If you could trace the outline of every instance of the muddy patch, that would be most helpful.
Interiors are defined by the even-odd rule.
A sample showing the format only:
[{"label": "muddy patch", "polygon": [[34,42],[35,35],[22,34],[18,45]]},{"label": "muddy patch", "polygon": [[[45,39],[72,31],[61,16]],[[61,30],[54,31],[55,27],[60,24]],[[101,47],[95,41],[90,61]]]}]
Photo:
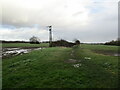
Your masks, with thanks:
[{"label": "muddy patch", "polygon": [[93,52],[100,54],[111,56],[120,56],[120,53],[119,52],[107,51],[102,51],[98,50],[100,51],[94,50]]},{"label": "muddy patch", "polygon": [[68,60],[66,60],[65,63],[73,63],[82,62],[80,60],[70,59]]},{"label": "muddy patch", "polygon": [[34,50],[39,50],[43,48],[3,48],[2,51],[2,58],[13,57],[11,56],[21,55],[27,53],[28,53]]},{"label": "muddy patch", "polygon": [[65,63],[69,63],[73,65],[70,66],[74,66],[72,67],[77,68],[81,67],[82,63],[81,65],[81,60],[69,59],[70,60],[66,60]]}]

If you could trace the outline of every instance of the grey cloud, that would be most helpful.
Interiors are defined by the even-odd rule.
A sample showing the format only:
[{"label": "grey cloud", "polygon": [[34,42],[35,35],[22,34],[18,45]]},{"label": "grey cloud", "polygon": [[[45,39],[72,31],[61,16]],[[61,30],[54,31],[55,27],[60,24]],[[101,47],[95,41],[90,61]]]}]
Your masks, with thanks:
[{"label": "grey cloud", "polygon": [[[66,0],[65,1],[65,2],[60,0],[56,1],[57,0],[51,0],[53,1],[46,3],[50,0],[41,0],[40,8],[26,8],[22,7],[18,4],[8,3],[3,3],[2,12],[2,24],[5,25],[10,25],[15,26],[18,30],[20,33],[20,30],[23,31],[19,34],[18,35],[17,30],[15,30],[15,34],[13,38],[12,30],[10,33],[12,34],[5,34],[7,33],[3,32],[3,39],[6,39],[11,37],[11,39],[19,38],[20,39],[27,39],[34,34],[41,37],[43,41],[44,40],[48,40],[48,36],[47,32],[45,33],[38,33],[39,31],[43,32],[45,31],[40,28],[48,25],[52,25],[53,27],[53,33],[54,39],[61,38],[63,38],[69,40],[74,40],[72,39],[77,38],[79,39],[83,42],[102,42],[117,38],[117,6],[109,4],[109,1],[107,5],[103,2],[101,1],[102,4],[101,4],[104,9],[102,8],[101,12],[96,13],[92,13],[90,12],[90,8],[85,8],[88,6],[92,6],[92,4],[94,9],[94,2],[91,3],[90,0],[85,0],[89,2],[87,3],[81,4],[81,2],[80,2],[80,6],[76,6],[79,5],[77,2],[78,1],[79,2],[80,0],[76,0],[76,2],[75,4],[75,0],[71,0],[71,2],[69,2]],[[37,30],[31,30],[33,29],[26,30],[25,26],[26,27],[33,28],[36,23],[39,27],[38,26]],[[30,33],[27,35],[25,35],[25,33]],[[20,28],[24,28],[22,29],[18,29]]]},{"label": "grey cloud", "polygon": [[75,13],[74,12],[73,16],[77,16],[85,12],[80,11]]}]

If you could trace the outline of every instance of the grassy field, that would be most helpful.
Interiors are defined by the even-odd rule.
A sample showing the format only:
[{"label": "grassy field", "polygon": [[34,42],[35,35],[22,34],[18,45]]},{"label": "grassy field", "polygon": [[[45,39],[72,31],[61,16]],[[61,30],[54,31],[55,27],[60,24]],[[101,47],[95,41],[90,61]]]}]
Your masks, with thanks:
[{"label": "grassy field", "polygon": [[50,45],[47,43],[36,44],[24,43],[4,43],[3,42],[2,47],[48,47]]},{"label": "grassy field", "polygon": [[80,46],[75,46],[72,48],[58,47],[46,48],[41,50],[35,51],[30,52],[30,53],[19,56],[12,57],[8,59],[3,59],[3,88],[114,88],[118,87],[118,57],[95,53],[94,50],[102,51],[110,51],[117,52],[118,47],[116,46],[93,45],[86,45],[84,44]]}]

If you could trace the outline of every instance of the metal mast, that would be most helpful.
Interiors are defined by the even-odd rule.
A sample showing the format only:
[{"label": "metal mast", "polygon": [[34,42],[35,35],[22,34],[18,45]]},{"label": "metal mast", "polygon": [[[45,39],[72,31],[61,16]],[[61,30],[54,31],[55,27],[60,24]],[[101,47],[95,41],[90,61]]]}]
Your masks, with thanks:
[{"label": "metal mast", "polygon": [[52,47],[52,26],[48,26],[49,30],[49,47]]}]

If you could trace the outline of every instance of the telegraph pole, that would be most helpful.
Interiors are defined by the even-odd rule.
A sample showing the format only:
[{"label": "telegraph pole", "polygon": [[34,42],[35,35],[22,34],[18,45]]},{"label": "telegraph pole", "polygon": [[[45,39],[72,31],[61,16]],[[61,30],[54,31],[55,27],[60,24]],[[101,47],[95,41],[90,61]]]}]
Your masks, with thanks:
[{"label": "telegraph pole", "polygon": [[48,26],[49,30],[49,47],[52,47],[52,26]]}]

